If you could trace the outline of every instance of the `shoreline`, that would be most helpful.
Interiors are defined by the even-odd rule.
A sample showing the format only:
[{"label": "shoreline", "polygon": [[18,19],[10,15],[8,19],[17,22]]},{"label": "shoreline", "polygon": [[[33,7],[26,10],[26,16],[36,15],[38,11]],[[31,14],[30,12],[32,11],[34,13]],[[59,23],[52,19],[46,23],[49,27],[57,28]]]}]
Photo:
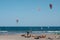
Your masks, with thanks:
[{"label": "shoreline", "polygon": [[[9,34],[11,35],[8,34],[0,35],[0,40],[37,40],[35,39],[34,38],[34,37],[27,38],[20,36],[25,33],[21,33],[19,34]],[[38,40],[51,40],[49,39],[55,40],[60,40],[60,38],[58,39],[58,35],[60,37],[60,35],[54,34],[50,33],[52,34],[47,34],[41,33],[43,34],[31,34],[31,35],[36,37],[37,36],[46,35],[46,37],[44,38],[39,38]],[[25,34],[26,36],[26,33]],[[51,38],[48,38],[49,37]]]}]

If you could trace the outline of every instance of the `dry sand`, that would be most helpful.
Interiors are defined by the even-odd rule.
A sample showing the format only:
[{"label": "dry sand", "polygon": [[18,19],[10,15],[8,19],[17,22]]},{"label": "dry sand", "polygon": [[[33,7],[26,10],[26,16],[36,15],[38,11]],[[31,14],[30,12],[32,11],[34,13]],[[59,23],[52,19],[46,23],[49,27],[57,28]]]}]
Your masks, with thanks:
[{"label": "dry sand", "polygon": [[[46,38],[44,38],[34,39],[33,37],[27,38],[21,36],[21,34],[15,34],[11,35],[13,34],[8,35],[10,34],[6,34],[4,35],[0,35],[0,40],[60,40],[60,39],[57,39],[59,35],[60,37],[60,35],[50,34],[45,34],[46,36]],[[53,39],[48,39],[48,37],[52,38]],[[39,34],[42,35],[44,34]],[[34,35],[36,35],[35,33]],[[33,34],[32,33],[32,35],[33,35]],[[56,37],[57,35],[57,38]]]}]

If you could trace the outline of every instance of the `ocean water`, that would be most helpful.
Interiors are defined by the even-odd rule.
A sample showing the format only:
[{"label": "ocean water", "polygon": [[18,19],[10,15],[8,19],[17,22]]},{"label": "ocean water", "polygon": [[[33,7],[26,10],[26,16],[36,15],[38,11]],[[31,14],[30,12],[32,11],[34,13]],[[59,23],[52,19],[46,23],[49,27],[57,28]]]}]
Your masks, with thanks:
[{"label": "ocean water", "polygon": [[55,32],[60,33],[60,26],[51,26],[49,27],[45,26],[39,27],[41,26],[33,26],[35,27],[31,26],[4,26],[6,27],[2,26],[4,27],[0,27],[0,34],[8,34],[6,33],[10,34],[21,33],[26,33],[28,31],[31,33],[57,33]]}]

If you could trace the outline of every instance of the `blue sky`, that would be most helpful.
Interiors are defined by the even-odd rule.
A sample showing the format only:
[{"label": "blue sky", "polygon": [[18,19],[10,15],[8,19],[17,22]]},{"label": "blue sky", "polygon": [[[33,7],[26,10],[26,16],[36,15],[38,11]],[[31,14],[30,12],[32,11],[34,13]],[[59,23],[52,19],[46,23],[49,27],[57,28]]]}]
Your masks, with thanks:
[{"label": "blue sky", "polygon": [[[0,26],[60,26],[60,0],[0,0]],[[51,10],[49,7],[50,2],[53,6],[53,7]],[[17,17],[19,19],[19,23],[17,25],[16,21]],[[37,10],[40,9],[40,11]]]}]

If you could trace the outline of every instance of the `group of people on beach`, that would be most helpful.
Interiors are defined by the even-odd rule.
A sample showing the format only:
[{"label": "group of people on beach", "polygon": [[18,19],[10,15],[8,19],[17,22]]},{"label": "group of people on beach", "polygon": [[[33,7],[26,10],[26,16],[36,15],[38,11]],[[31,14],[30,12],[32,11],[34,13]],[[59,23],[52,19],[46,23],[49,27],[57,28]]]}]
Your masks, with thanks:
[{"label": "group of people on beach", "polygon": [[[25,33],[27,34],[23,34],[20,36],[27,38],[33,37],[35,39],[45,38],[48,36],[43,34],[44,35],[38,35],[40,36],[30,34],[30,32]],[[57,37],[56,35],[55,38],[60,39],[60,35]],[[46,38],[48,39],[53,40],[53,38],[51,37]]]},{"label": "group of people on beach", "polygon": [[28,34],[23,34],[20,36],[27,38],[33,37],[34,39],[45,38],[47,36],[45,35],[38,36],[32,35],[28,32],[26,33]]}]

